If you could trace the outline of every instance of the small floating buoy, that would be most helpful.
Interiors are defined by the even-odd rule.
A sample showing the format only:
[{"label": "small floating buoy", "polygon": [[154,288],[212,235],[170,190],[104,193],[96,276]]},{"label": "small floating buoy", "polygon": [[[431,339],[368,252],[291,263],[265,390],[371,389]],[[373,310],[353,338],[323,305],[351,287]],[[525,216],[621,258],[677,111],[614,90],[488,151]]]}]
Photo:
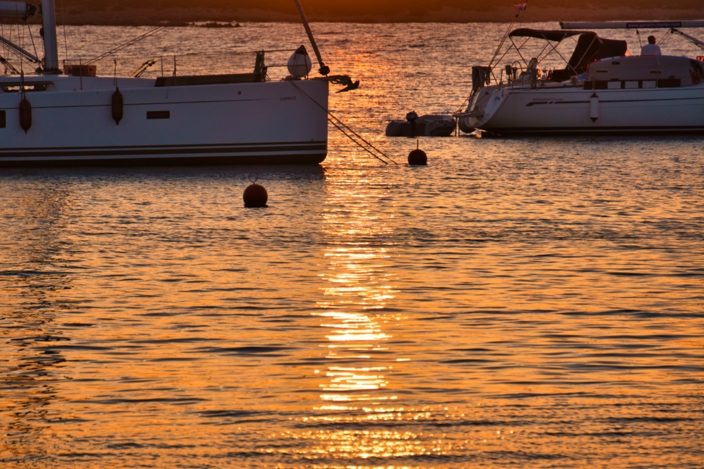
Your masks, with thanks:
[{"label": "small floating buoy", "polygon": [[413,166],[418,165],[427,165],[427,154],[422,150],[418,149],[414,149],[409,153],[408,158],[408,164]]},{"label": "small floating buoy", "polygon": [[27,98],[24,95],[20,102],[19,107],[19,113],[20,125],[26,134],[32,125],[32,108],[31,104]]},{"label": "small floating buoy", "polygon": [[244,204],[245,207],[248,208],[267,207],[268,195],[266,189],[262,186],[256,183],[251,183],[245,190],[243,194]]},{"label": "small floating buoy", "polygon": [[124,115],[124,101],[123,96],[120,90],[116,87],[111,99],[111,110],[112,118],[118,126]]},{"label": "small floating buoy", "polygon": [[412,166],[421,165],[427,165],[427,154],[423,150],[419,149],[419,142],[417,142],[417,148],[411,151],[408,156],[408,164]]}]

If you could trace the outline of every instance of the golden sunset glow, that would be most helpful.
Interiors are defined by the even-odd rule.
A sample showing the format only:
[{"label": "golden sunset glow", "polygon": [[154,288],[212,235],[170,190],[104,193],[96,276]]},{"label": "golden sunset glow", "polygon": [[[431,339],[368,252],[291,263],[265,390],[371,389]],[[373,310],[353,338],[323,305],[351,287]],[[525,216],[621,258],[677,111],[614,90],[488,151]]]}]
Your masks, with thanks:
[{"label": "golden sunset glow", "polygon": [[[96,65],[104,94],[87,88],[84,73],[34,73],[43,61],[38,21],[3,23],[0,34],[29,53],[16,63],[17,51],[1,41],[0,146],[0,469],[184,468],[481,468],[704,467],[701,447],[704,440],[704,167],[702,130],[690,122],[681,134],[599,134],[514,136],[454,131],[451,136],[396,137],[385,133],[386,125],[411,113],[448,118],[455,126],[472,112],[473,69],[491,62],[498,42],[513,28],[557,30],[561,19],[701,17],[701,0],[571,3],[558,0],[532,1],[517,18],[517,2],[490,3],[471,0],[301,1],[330,74],[325,77],[294,3],[285,0],[120,2],[57,0],[58,57]],[[227,151],[327,157],[311,164],[230,164],[81,166],[75,158],[120,157],[128,131],[152,141],[129,151],[182,156],[194,151],[185,135],[210,133],[250,139]],[[62,142],[45,151],[68,165],[59,168],[3,166],[21,151],[7,146],[12,133],[28,162],[42,157],[43,130],[77,135],[80,142],[117,134],[111,148],[95,143],[81,155]],[[666,29],[654,32],[664,53],[684,62],[687,76],[701,61],[697,44]],[[523,83],[530,90],[570,88],[582,94],[580,119],[601,123],[591,117],[592,93],[603,102],[610,80],[588,86],[581,82]],[[139,93],[247,110],[238,115],[168,110],[155,100],[136,101]],[[41,101],[61,79],[80,103],[62,119],[64,90],[51,105]],[[608,37],[636,52],[649,31],[608,30]],[[287,63],[302,44],[313,64],[309,75],[294,76]],[[267,207],[244,207],[244,190],[256,181],[268,192]],[[315,109],[320,140],[292,131],[311,123],[304,103]],[[704,122],[699,100],[670,99]],[[124,93],[122,120],[114,120],[112,99],[119,87]],[[503,78],[523,66],[502,57],[496,68]],[[311,101],[298,87],[318,87],[329,106]],[[407,157],[414,148],[427,152],[427,166],[409,165]],[[224,142],[199,145],[198,155],[220,155]],[[24,130],[20,105],[30,100],[32,125]],[[559,100],[522,101],[515,108],[534,109]],[[690,90],[656,81],[652,93]],[[256,86],[275,86],[281,93],[255,97]],[[226,84],[225,98],[213,99],[208,90]],[[690,27],[685,32],[701,38],[703,29]],[[105,132],[93,132],[92,122],[103,122]],[[506,95],[508,78],[495,88]],[[346,90],[347,78],[360,87]],[[130,97],[125,82],[139,91]]]}]

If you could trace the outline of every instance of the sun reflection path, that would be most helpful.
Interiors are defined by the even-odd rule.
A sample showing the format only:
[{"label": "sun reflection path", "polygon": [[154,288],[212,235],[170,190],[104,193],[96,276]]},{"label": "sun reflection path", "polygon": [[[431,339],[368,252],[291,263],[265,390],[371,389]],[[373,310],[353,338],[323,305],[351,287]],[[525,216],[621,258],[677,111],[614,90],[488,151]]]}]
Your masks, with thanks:
[{"label": "sun reflection path", "polygon": [[394,363],[406,360],[395,356],[387,345],[393,338],[383,327],[398,320],[398,315],[388,312],[388,303],[396,297],[387,267],[390,256],[384,247],[356,245],[335,247],[326,253],[330,268],[329,273],[322,274],[328,285],[323,291],[323,298],[317,305],[322,312],[315,314],[321,318],[321,326],[327,330],[325,347],[327,368],[315,372],[320,376],[321,404],[315,408],[311,417],[306,419],[306,424],[315,429],[304,436],[314,443],[308,456],[322,455],[350,460],[366,460],[370,458],[405,457],[428,453],[418,436],[403,425],[414,418],[413,411],[405,408],[398,402],[399,398],[389,382],[388,375],[393,372]]},{"label": "sun reflection path", "polygon": [[[387,301],[394,298],[393,288],[389,284],[388,277],[383,268],[388,255],[384,249],[364,246],[338,247],[326,253],[332,273],[322,275],[331,285],[323,290],[324,298],[318,305],[323,311],[319,316],[324,318],[320,325],[328,330],[326,359],[330,364],[324,374],[326,381],[320,386],[324,393],[320,396],[324,402],[347,403],[394,400],[397,396],[378,393],[389,386],[385,376],[389,369],[385,359],[379,360],[388,350],[385,344],[391,337],[382,329],[379,319],[373,313],[384,308]],[[352,405],[345,410],[359,410]],[[332,410],[324,405],[321,410]]]},{"label": "sun reflection path", "polygon": [[323,322],[322,327],[331,328],[331,333],[326,336],[329,342],[326,359],[332,362],[351,363],[347,365],[330,365],[324,375],[328,381],[320,386],[325,393],[320,396],[324,402],[354,402],[394,400],[396,396],[383,396],[373,393],[387,387],[386,374],[389,370],[388,366],[371,365],[375,355],[388,351],[382,343],[390,337],[380,329],[379,324],[369,317],[367,313],[352,313],[333,311],[320,314],[322,317],[329,318],[330,322]]}]

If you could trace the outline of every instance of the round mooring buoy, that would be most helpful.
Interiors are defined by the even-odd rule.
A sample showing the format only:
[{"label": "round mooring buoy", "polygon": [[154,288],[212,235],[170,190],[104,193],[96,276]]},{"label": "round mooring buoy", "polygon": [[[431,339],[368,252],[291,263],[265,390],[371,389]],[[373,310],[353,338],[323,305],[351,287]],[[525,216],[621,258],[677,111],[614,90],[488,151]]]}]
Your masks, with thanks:
[{"label": "round mooring buoy", "polygon": [[408,156],[408,164],[413,166],[420,165],[427,165],[427,154],[421,149],[418,148],[411,151]]},{"label": "round mooring buoy", "polygon": [[245,190],[243,194],[244,206],[248,208],[267,207],[268,195],[266,189],[262,186],[256,183],[251,183]]}]

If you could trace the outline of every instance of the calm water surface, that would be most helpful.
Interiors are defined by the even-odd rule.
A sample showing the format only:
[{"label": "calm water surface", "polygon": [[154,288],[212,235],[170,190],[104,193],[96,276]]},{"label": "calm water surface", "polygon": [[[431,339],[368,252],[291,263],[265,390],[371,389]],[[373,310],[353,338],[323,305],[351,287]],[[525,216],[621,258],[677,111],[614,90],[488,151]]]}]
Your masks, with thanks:
[{"label": "calm water surface", "polygon": [[[379,164],[331,128],[330,155],[321,167],[34,170],[3,170],[0,174],[0,463],[4,467],[418,467],[700,467],[704,465],[704,160],[703,138],[420,139],[431,160],[427,168]],[[486,61],[505,25],[325,25],[314,25],[333,71],[363,80],[361,90],[332,96],[333,111],[402,164],[415,141],[383,137],[385,122],[409,112],[449,112],[460,107],[470,85],[469,64]],[[211,44],[218,51],[274,48],[304,41],[299,25],[248,25],[233,30],[174,28],[125,52],[125,73],[151,54],[179,54],[178,71],[229,71],[238,60],[213,62],[190,53]],[[69,55],[90,57],[146,29],[92,27],[83,32],[68,27]],[[241,192],[255,177],[269,190],[267,209],[243,209]],[[288,54],[272,56],[273,77]],[[677,51],[684,45],[673,38],[663,45]]]}]

